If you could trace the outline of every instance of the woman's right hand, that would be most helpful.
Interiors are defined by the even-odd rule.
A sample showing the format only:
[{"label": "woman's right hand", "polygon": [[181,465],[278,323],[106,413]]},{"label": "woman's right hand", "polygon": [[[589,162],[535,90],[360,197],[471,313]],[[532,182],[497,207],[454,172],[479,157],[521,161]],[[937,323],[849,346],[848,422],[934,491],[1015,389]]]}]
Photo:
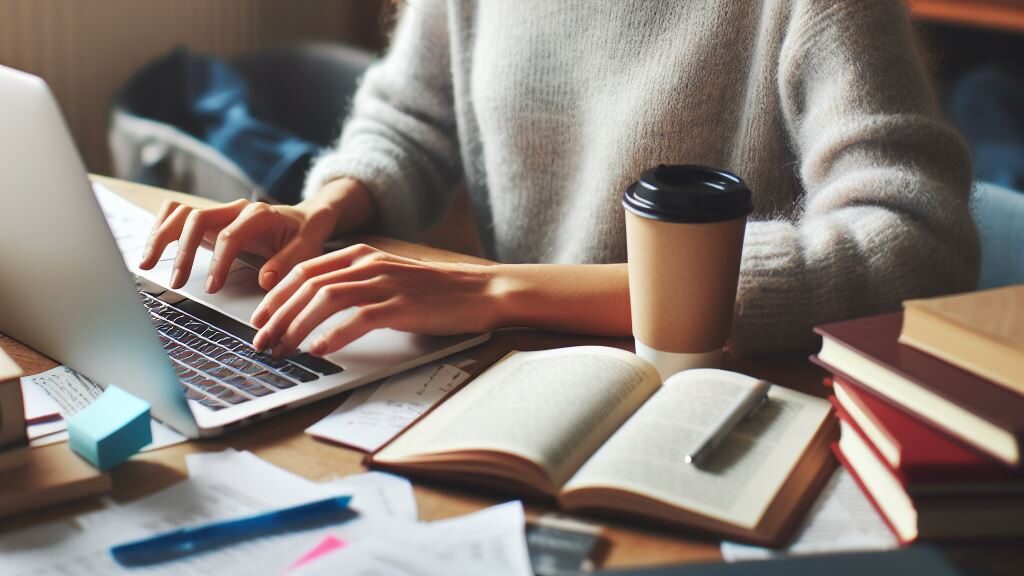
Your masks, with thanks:
[{"label": "woman's right hand", "polygon": [[206,292],[213,293],[222,288],[232,264],[239,252],[244,251],[268,258],[259,273],[259,285],[266,290],[271,290],[296,264],[323,254],[323,243],[335,234],[350,231],[366,223],[372,214],[372,206],[365,188],[355,180],[343,179],[330,183],[314,197],[295,206],[277,205],[239,200],[215,207],[198,209],[173,201],[166,201],[160,211],[139,267],[146,270],[154,268],[169,244],[177,240],[178,246],[170,283],[172,289],[183,287],[191,274],[196,251],[201,246],[213,250],[213,256],[206,284]]}]

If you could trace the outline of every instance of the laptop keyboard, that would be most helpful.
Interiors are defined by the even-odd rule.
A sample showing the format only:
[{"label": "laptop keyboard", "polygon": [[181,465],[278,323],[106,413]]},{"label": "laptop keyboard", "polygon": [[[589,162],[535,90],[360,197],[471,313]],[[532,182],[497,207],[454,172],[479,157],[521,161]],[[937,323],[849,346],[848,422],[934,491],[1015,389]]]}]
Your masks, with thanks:
[{"label": "laptop keyboard", "polygon": [[344,370],[328,361],[302,353],[286,359],[277,359],[257,351],[246,341],[184,310],[182,306],[171,304],[140,290],[139,294],[159,335],[160,340],[171,359],[187,397],[213,410],[219,410],[258,398]]}]

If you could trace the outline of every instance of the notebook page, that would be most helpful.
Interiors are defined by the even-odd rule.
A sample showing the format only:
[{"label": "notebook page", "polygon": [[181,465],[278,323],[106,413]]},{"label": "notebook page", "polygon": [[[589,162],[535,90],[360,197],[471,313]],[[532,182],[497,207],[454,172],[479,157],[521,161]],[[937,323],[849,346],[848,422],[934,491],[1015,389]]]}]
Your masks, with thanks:
[{"label": "notebook page", "polygon": [[706,516],[748,528],[755,526],[828,413],[827,401],[778,386],[771,387],[768,402],[733,431],[700,467],[684,463],[685,451],[710,423],[706,415],[709,407],[720,401],[713,383],[703,393],[695,393],[691,387],[667,384],[630,418],[594,455],[565,486],[565,491],[583,488],[609,487],[645,495]]},{"label": "notebook page", "polygon": [[549,351],[513,353],[469,384],[377,456],[380,462],[397,461],[412,455],[470,450],[495,450],[517,455],[537,463],[547,470],[555,485],[561,485],[611,433],[657,389],[660,383],[654,368],[628,352],[605,347],[576,347]]}]

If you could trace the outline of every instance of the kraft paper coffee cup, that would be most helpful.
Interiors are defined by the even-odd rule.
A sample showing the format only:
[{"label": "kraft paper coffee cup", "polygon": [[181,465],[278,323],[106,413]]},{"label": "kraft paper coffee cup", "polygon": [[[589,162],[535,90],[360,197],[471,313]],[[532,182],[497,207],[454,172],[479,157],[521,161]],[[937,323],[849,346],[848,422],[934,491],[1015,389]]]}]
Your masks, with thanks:
[{"label": "kraft paper coffee cup", "polygon": [[623,199],[626,221],[629,284],[633,330],[637,354],[651,362],[664,379],[677,372],[692,368],[719,367],[721,352],[731,330],[746,221],[752,209],[751,192],[740,178],[727,171],[692,165],[662,165],[645,171],[625,192]]}]

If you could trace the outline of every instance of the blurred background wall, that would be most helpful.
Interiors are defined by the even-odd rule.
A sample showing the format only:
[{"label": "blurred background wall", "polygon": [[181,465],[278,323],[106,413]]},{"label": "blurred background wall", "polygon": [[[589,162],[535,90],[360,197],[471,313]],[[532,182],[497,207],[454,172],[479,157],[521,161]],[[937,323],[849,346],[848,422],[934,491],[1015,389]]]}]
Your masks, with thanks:
[{"label": "blurred background wall", "polygon": [[107,174],[109,165],[106,135],[109,106],[116,92],[141,66],[180,44],[195,50],[224,56],[301,41],[320,40],[342,42],[380,51],[384,44],[382,4],[379,0],[0,0],[0,63],[43,76],[55,92],[90,171]]}]

